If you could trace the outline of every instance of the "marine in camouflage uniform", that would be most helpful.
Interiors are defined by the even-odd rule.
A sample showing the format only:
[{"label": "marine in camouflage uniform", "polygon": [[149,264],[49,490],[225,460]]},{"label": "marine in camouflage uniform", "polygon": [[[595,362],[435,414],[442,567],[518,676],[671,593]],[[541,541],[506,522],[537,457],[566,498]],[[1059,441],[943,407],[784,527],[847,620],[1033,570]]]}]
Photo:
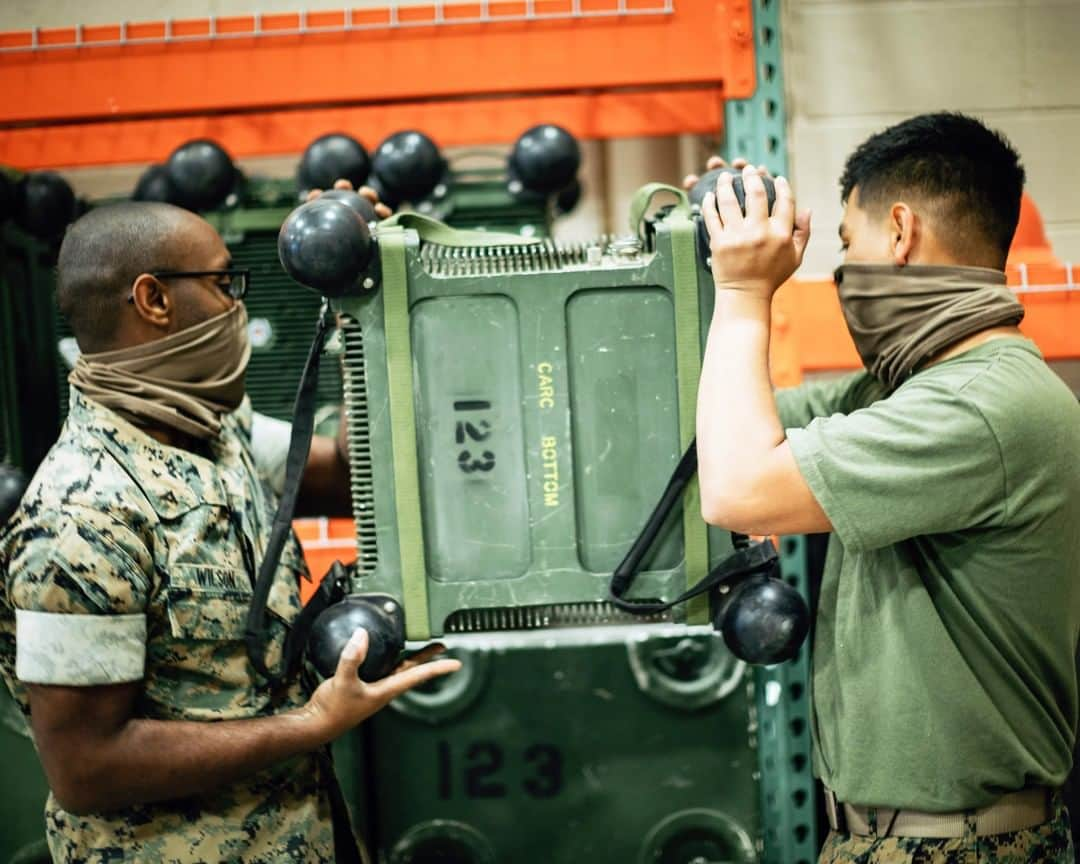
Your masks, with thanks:
[{"label": "marine in camouflage uniform", "polygon": [[[26,715],[30,707],[24,683],[90,686],[142,681],[136,717],[160,720],[213,721],[260,717],[304,705],[310,692],[300,681],[273,695],[253,677],[242,636],[256,568],[269,536],[275,502],[251,447],[251,403],[224,417],[222,433],[208,443],[212,460],[161,444],[114,413],[73,390],[70,416],[59,440],[38,471],[21,506],[0,539],[0,572],[6,575],[0,595],[0,672]],[[330,862],[334,858],[329,799],[319,779],[319,756],[309,752],[204,795],[86,815],[65,812],[51,794],[46,807],[48,843],[55,861]],[[295,536],[287,543],[268,603],[267,659],[273,669],[280,658],[288,624],[300,610],[298,579],[309,577]]]}]

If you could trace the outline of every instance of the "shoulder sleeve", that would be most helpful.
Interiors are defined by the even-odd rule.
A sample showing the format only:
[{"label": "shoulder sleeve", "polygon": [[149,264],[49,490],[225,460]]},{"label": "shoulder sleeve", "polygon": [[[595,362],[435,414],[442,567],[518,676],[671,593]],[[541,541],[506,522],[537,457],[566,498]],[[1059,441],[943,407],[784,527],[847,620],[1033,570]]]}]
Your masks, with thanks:
[{"label": "shoulder sleeve", "polygon": [[86,686],[136,681],[143,678],[146,648],[146,610],[151,592],[152,556],[136,535],[105,514],[84,507],[58,514],[40,513],[34,517],[20,517],[5,536],[6,588],[16,616],[16,677],[28,683]]},{"label": "shoulder sleeve", "polygon": [[292,429],[291,424],[253,411],[251,425],[251,451],[256,468],[265,479],[275,494],[280,495],[284,487],[286,467]]},{"label": "shoulder sleeve", "polygon": [[858,550],[878,548],[918,536],[996,524],[1005,516],[1005,473],[998,439],[978,408],[954,389],[932,384],[917,386],[913,381],[887,399],[850,414],[815,419],[804,429],[788,429],[788,441],[802,475],[846,547]]},{"label": "shoulder sleeve", "polygon": [[886,395],[884,387],[876,378],[864,370],[835,379],[810,382],[796,387],[779,389],[774,393],[781,424],[786,428],[801,428],[809,424],[814,418],[848,413],[869,406]]}]

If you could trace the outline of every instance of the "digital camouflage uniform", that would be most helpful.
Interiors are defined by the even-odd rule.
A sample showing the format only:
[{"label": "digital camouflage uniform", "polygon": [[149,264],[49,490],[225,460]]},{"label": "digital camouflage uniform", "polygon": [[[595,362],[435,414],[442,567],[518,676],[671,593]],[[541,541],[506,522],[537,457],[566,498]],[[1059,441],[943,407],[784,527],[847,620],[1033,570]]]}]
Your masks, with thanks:
[{"label": "digital camouflage uniform", "polygon": [[859,836],[831,832],[827,838],[818,864],[1035,864],[1074,860],[1069,818],[1066,809],[1058,805],[1053,820],[1029,829],[975,838],[973,828],[967,838],[937,839]]},{"label": "digital camouflage uniform", "polygon": [[[109,410],[73,391],[70,414],[59,440],[37,472],[21,506],[0,540],[0,671],[25,714],[30,710],[23,681],[79,686],[142,681],[135,715],[141,718],[208,722],[271,715],[306,703],[307,688],[296,681],[275,698],[255,676],[246,655],[243,631],[257,566],[266,545],[276,503],[252,457],[250,403],[224,419],[222,433],[209,444],[214,461],[157,442]],[[234,862],[333,861],[329,799],[319,782],[319,759],[308,753],[204,795],[79,817],[63,810],[51,794],[46,806],[47,835],[57,862],[178,861]],[[309,578],[297,540],[289,539],[269,599],[268,659],[272,669],[280,657],[287,626],[300,610],[298,578]]]}]

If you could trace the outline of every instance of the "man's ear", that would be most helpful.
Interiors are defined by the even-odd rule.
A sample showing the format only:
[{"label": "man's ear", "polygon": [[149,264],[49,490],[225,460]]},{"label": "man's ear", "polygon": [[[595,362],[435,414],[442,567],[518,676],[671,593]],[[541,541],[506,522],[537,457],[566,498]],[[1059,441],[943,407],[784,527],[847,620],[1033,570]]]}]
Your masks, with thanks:
[{"label": "man's ear", "polygon": [[891,206],[889,220],[890,244],[891,257],[897,266],[904,266],[908,263],[918,242],[919,226],[918,218],[910,206],[902,202],[897,202]]},{"label": "man's ear", "polygon": [[173,300],[167,287],[151,274],[140,274],[132,285],[131,301],[139,318],[151,326],[167,330],[174,311]]}]

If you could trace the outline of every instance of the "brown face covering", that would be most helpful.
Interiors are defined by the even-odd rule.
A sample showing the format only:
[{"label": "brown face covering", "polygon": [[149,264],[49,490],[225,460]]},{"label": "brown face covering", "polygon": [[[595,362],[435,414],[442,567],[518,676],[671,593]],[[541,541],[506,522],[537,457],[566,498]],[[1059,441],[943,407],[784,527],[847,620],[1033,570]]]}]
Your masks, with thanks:
[{"label": "brown face covering", "polygon": [[895,389],[923,364],[948,347],[969,335],[991,327],[1018,324],[1024,316],[1024,308],[1008,288],[1003,271],[974,267],[877,265],[873,264],[846,264],[837,269],[834,275],[844,316],[858,352],[868,370],[890,388]]},{"label": "brown face covering", "polygon": [[246,311],[242,302],[236,302],[228,311],[172,335],[131,348],[80,356],[69,376],[69,382],[89,398],[113,410],[138,426],[166,426],[199,439],[213,438],[220,432],[220,417],[240,406],[245,390],[245,372],[250,356]]}]

